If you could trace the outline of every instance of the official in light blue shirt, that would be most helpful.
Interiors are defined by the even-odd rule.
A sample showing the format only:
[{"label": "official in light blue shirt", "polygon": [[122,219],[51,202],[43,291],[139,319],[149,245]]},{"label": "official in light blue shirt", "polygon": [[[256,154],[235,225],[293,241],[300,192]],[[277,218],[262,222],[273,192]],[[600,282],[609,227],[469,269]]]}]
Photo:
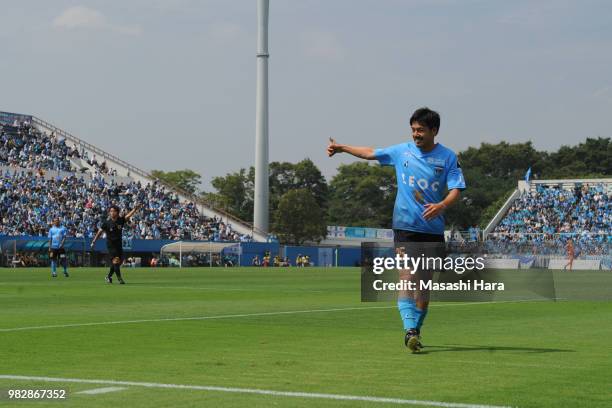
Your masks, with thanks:
[{"label": "official in light blue shirt", "polygon": [[54,218],[53,224],[49,230],[48,236],[49,240],[49,256],[51,263],[51,267],[52,277],[57,277],[57,266],[58,262],[62,265],[64,276],[69,278],[68,269],[68,263],[65,252],[64,245],[67,234],[67,230],[61,223],[59,218]]},{"label": "official in light blue shirt", "polygon": [[[62,248],[65,238],[67,234],[67,229],[62,225],[57,226],[53,225],[49,230],[48,237],[50,241],[50,249],[58,249]],[[59,219],[58,222],[59,224]]]}]

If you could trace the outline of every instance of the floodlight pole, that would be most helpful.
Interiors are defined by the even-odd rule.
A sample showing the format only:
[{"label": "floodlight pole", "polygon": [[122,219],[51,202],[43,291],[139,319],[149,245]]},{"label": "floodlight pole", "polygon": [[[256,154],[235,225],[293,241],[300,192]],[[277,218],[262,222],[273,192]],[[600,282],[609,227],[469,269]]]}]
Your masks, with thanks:
[{"label": "floodlight pole", "polygon": [[268,30],[269,0],[258,0],[257,12],[258,16],[257,53],[256,115],[255,171],[254,208],[254,228],[259,232],[267,233],[269,229],[269,185],[268,152],[269,148],[268,137]]}]

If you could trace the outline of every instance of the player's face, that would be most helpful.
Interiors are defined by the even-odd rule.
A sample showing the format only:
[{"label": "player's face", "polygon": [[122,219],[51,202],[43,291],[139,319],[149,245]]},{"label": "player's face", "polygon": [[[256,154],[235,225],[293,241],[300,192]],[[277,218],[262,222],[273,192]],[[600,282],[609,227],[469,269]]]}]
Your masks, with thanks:
[{"label": "player's face", "polygon": [[112,208],[109,211],[110,218],[114,220],[114,219],[118,218],[118,211],[116,209]]},{"label": "player's face", "polygon": [[433,148],[434,144],[434,139],[437,134],[437,129],[432,129],[428,127],[417,122],[413,122],[411,125],[413,139],[417,147],[427,150]]},{"label": "player's face", "polygon": [[60,220],[56,218],[56,219],[53,220],[53,222],[54,226],[59,227],[60,225]]}]

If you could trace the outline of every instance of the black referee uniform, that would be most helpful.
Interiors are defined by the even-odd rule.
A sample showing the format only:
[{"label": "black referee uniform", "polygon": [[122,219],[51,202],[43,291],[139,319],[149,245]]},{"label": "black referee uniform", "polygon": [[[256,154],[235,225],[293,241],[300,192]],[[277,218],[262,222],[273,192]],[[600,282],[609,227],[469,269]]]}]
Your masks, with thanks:
[{"label": "black referee uniform", "polygon": [[[115,220],[108,218],[102,223],[100,227],[106,234],[106,238],[110,270],[108,276],[109,280],[111,278],[114,272],[121,283],[122,279],[120,270],[120,266],[123,261],[122,234],[124,225],[125,225],[126,221],[125,217],[120,216]],[[120,259],[120,264],[114,265],[112,261],[115,257]]]}]

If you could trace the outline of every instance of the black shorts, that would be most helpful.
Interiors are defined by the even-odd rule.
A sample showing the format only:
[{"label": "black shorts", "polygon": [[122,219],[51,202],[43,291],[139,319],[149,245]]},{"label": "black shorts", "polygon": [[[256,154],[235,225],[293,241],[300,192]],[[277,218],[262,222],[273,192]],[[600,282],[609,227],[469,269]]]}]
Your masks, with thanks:
[{"label": "black shorts", "polygon": [[55,261],[58,260],[63,259],[66,257],[65,254],[65,250],[64,248],[60,248],[54,249],[55,248],[50,248],[50,252],[49,255],[50,259]]},{"label": "black shorts", "polygon": [[433,234],[417,232],[404,230],[394,229],[394,242],[444,242],[444,235]]},{"label": "black shorts", "polygon": [[109,246],[107,247],[108,251],[108,255],[110,260],[114,259],[115,258],[120,258],[122,262],[124,257],[123,250],[124,249],[120,246]]},{"label": "black shorts", "polygon": [[403,230],[394,229],[394,242],[396,250],[399,248],[409,256],[415,258],[423,257],[438,258],[444,258],[446,255],[446,251],[444,235],[432,234]]}]

